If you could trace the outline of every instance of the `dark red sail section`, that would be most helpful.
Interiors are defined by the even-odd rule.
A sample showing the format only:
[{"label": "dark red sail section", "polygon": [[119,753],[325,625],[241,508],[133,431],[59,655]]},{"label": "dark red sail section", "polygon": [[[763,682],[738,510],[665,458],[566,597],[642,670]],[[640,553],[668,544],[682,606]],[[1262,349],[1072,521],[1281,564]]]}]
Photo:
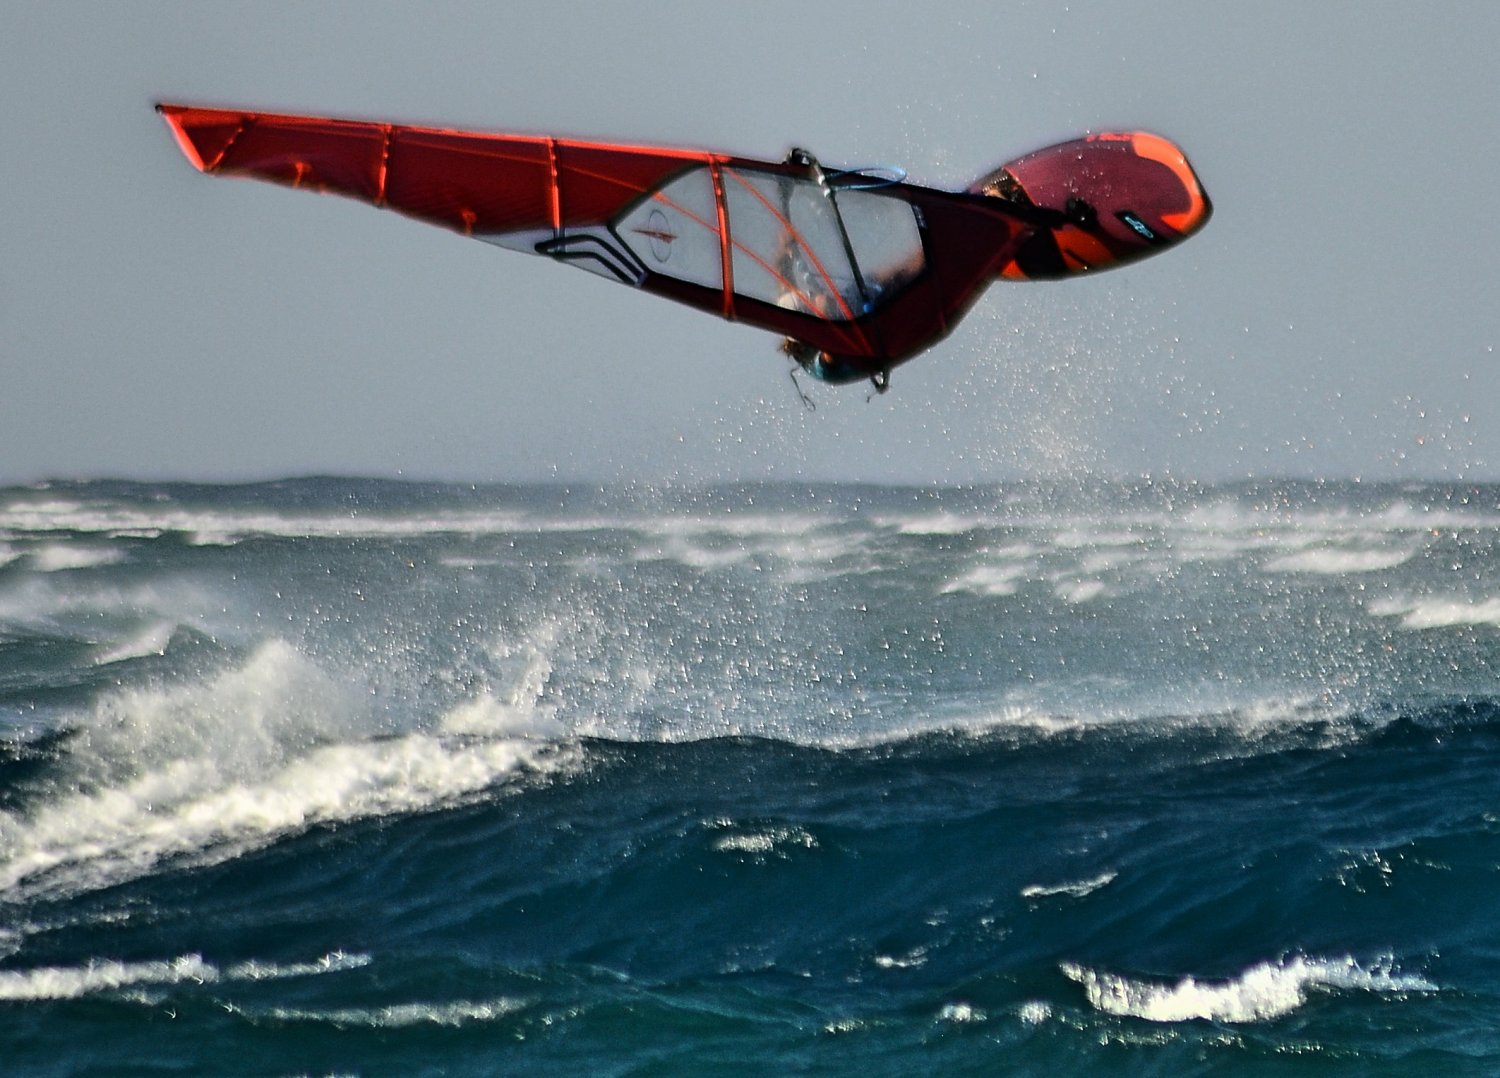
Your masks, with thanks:
[{"label": "dark red sail section", "polygon": [[[368,122],[165,105],[158,106],[190,160],[203,172],[229,176],[242,176],[353,197],[465,233],[493,233],[603,222],[627,200],[637,198],[691,162],[707,162],[708,153],[586,143],[535,136],[478,133]],[[562,190],[568,191],[566,220],[558,221]]]},{"label": "dark red sail section", "polygon": [[385,154],[386,165],[382,204],[415,218],[470,234],[481,231],[521,228],[552,228],[554,216],[552,152],[548,141],[540,139],[489,139],[411,128],[393,128]]}]

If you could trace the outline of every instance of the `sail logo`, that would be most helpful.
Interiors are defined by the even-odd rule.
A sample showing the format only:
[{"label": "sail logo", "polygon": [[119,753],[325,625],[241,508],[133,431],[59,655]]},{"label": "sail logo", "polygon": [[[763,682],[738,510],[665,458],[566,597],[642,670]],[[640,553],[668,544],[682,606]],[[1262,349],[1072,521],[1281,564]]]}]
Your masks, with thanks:
[{"label": "sail logo", "polygon": [[1120,210],[1115,214],[1121,221],[1148,242],[1158,242],[1158,236],[1140,217],[1128,210]]},{"label": "sail logo", "polygon": [[653,209],[644,227],[637,227],[631,231],[648,238],[651,253],[657,262],[664,263],[670,258],[672,242],[678,237],[671,229],[666,217],[660,209]]}]

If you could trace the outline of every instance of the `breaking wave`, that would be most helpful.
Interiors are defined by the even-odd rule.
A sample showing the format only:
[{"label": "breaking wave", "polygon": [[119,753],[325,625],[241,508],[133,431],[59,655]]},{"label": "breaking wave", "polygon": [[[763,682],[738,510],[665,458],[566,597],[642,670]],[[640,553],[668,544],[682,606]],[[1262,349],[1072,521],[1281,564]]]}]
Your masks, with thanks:
[{"label": "breaking wave", "polygon": [[282,641],[270,641],[257,648],[242,664],[201,683],[168,688],[124,689],[104,698],[76,723],[45,797],[31,810],[0,811],[0,896],[18,892],[91,890],[141,876],[168,862],[201,865],[226,860],[315,826],[426,809],[481,793],[519,774],[564,767],[568,751],[539,738],[514,709],[480,699],[437,721],[435,730],[370,736],[372,722],[359,688],[339,683]]},{"label": "breaking wave", "polygon": [[1222,981],[1204,981],[1189,976],[1170,983],[1091,970],[1075,963],[1062,964],[1062,973],[1082,986],[1090,1004],[1102,1012],[1163,1023],[1202,1020],[1235,1024],[1265,1022],[1290,1014],[1306,1004],[1311,992],[1322,989],[1387,993],[1436,992],[1438,987],[1419,975],[1397,973],[1387,958],[1366,967],[1353,958],[1323,959],[1298,956],[1252,966],[1237,977]]},{"label": "breaking wave", "polygon": [[101,958],[73,967],[42,967],[20,970],[0,970],[0,1002],[27,1002],[76,999],[97,994],[117,993],[126,989],[151,988],[188,983],[198,985],[240,981],[263,981],[322,975],[368,966],[369,956],[331,953],[315,961],[300,963],[242,962],[223,968],[205,961],[201,955],[190,954],[167,960],[127,962]]}]

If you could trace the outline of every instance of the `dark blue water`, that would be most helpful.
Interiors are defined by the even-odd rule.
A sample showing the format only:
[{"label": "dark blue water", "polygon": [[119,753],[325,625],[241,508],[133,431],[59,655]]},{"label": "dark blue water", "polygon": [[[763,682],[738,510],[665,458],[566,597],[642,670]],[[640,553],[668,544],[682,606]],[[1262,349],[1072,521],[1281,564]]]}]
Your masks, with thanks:
[{"label": "dark blue water", "polygon": [[0,1069],[9,1074],[630,1074],[773,1073],[1486,1074],[1500,1071],[1500,591],[1491,582],[1500,530],[1500,489],[1449,486],[1082,484],[940,490],[770,486],[684,491],[448,487],[312,479],[237,488],[88,483],[0,491]]}]

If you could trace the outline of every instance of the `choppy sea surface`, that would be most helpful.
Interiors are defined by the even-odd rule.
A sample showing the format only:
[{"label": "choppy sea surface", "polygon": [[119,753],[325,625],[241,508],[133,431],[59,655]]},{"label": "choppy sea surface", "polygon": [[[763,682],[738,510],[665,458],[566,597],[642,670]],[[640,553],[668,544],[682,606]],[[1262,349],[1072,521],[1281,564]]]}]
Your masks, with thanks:
[{"label": "choppy sea surface", "polygon": [[455,486],[312,478],[232,487],[85,481],[0,489],[0,1070],[8,1075],[977,1074],[1496,1074],[1500,1058],[1500,488],[1455,485],[1035,483],[956,489],[765,485],[680,490]]}]

